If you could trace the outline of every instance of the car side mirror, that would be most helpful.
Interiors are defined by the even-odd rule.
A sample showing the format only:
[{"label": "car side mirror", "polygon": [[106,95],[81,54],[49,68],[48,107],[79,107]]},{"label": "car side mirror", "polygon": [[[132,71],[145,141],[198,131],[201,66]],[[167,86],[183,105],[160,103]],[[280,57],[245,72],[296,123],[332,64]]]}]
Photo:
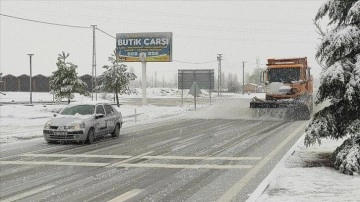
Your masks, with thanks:
[{"label": "car side mirror", "polygon": [[106,115],[102,114],[96,114],[95,116],[95,120],[96,119],[102,118]]}]

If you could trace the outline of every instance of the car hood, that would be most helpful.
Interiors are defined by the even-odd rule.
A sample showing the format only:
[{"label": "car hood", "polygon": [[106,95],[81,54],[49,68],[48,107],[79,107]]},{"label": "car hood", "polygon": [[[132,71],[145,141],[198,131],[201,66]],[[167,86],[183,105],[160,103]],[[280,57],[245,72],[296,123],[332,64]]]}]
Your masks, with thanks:
[{"label": "car hood", "polygon": [[52,118],[51,121],[51,126],[67,126],[71,123],[77,122],[81,123],[82,122],[87,122],[95,118],[91,115],[81,116],[70,116],[58,115],[58,117]]}]

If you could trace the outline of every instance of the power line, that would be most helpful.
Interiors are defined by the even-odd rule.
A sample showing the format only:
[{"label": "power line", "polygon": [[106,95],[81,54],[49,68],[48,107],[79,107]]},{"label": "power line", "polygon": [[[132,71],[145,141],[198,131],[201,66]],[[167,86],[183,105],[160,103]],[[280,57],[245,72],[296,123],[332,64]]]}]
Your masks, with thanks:
[{"label": "power line", "polygon": [[181,63],[190,64],[205,64],[217,62],[217,60],[205,62],[190,62],[175,60],[173,60],[173,61]]},{"label": "power line", "polygon": [[33,22],[45,24],[59,26],[69,27],[76,28],[84,28],[89,29],[92,27],[78,26],[74,25],[70,25],[55,23],[48,22],[35,20],[29,19],[28,18],[24,18],[13,16],[2,14],[0,13],[1,16],[3,16],[16,19],[28,21]]},{"label": "power line", "polygon": [[[129,19],[123,19],[125,18],[119,19],[120,18],[105,16],[107,17],[97,16],[96,15],[96,19],[100,18],[104,18],[108,20],[119,21],[117,20],[122,20],[124,25],[125,24],[152,24],[152,26],[162,26],[160,27],[167,26],[184,27],[190,29],[196,29],[196,30],[200,27],[204,29],[211,30],[218,30],[236,32],[242,31],[241,32],[247,31],[246,32],[260,31],[263,33],[267,32],[271,33],[288,34],[296,34],[300,32],[307,33],[307,31],[299,30],[275,29],[249,29],[251,28],[246,29],[242,27],[213,26],[208,26],[196,24],[189,25],[191,24],[169,23],[167,23],[156,21],[156,24],[152,21],[139,20]],[[77,14],[77,16],[83,16],[87,18],[87,19],[92,18],[93,18],[93,16],[83,15]],[[249,21],[254,22],[254,20],[252,19],[248,19],[245,21]],[[269,21],[264,21],[264,23],[268,22]],[[296,23],[292,23],[293,26]],[[209,18],[212,19],[217,19],[215,18]]]},{"label": "power line", "polygon": [[[51,25],[68,27],[77,28],[82,28],[91,29],[91,27],[81,26],[69,25],[57,23],[48,22],[35,20],[13,16],[8,15],[0,13],[1,16],[22,20],[39,23]],[[271,40],[260,40],[262,41],[269,42],[269,41],[274,42],[278,42],[297,43],[307,43],[307,41],[294,41],[296,40],[289,41]],[[182,35],[186,37],[197,38],[205,39],[206,38],[210,39],[214,39],[214,37],[198,36],[184,35]],[[102,30],[98,28],[95,28],[98,30],[112,38],[116,39],[117,38],[113,36]],[[218,40],[229,40],[233,41],[234,39],[235,38],[215,38]],[[235,39],[235,40],[240,41],[249,41],[252,39]],[[248,29],[247,31],[249,31]],[[179,36],[181,36],[180,34]],[[181,62],[180,60],[179,62]]]},{"label": "power line", "polygon": [[[34,20],[26,18],[24,18],[13,16],[2,14],[0,13],[1,16],[3,16],[16,19],[28,21],[33,22],[45,24],[59,26],[69,27],[76,28],[85,28],[89,29],[92,27],[80,26],[70,25],[55,23],[42,21]],[[100,29],[96,27],[96,29],[105,34],[115,39],[117,38]]]},{"label": "power line", "polygon": [[212,39],[227,41],[233,41],[231,42],[237,41],[254,42],[252,41],[259,42],[274,42],[291,43],[303,43],[301,44],[308,43],[313,43],[310,41],[306,41],[288,40],[275,40],[257,39],[248,39],[244,38],[228,37],[214,37],[202,35],[203,36],[189,35],[181,34],[177,34],[177,37],[183,37],[194,38],[198,38],[202,40],[214,40]]},{"label": "power line", "polygon": [[[82,8],[84,8],[108,11],[108,12],[112,12],[113,11],[117,13],[119,12],[140,13],[142,14],[146,12],[148,14],[153,14],[163,16],[173,16],[184,17],[194,19],[216,20],[235,21],[240,21],[247,22],[251,21],[251,23],[258,22],[263,23],[267,23],[272,22],[282,24],[301,25],[305,25],[312,26],[312,24],[310,23],[295,22],[289,21],[280,21],[276,19],[271,19],[267,18],[267,20],[262,20],[243,18],[239,18],[223,17],[219,16],[213,17],[208,17],[200,15],[196,15],[183,13],[173,13],[161,12],[144,10],[134,9],[128,9],[112,7],[100,6],[93,6],[86,4],[82,4],[78,2],[71,2],[71,3],[67,5],[62,2],[61,3],[57,2],[50,2],[53,4],[58,4],[66,6],[71,7],[77,8],[79,6]],[[297,10],[299,8],[297,4],[296,8]],[[295,9],[294,7],[291,7],[291,9]],[[251,5],[246,5],[249,6]]]},{"label": "power line", "polygon": [[[233,66],[234,68],[238,68],[237,67],[240,62],[240,59],[236,60],[238,61],[231,60],[228,58],[223,61],[225,62],[229,65],[226,67]],[[265,67],[268,65],[261,63],[258,64],[253,62],[248,62],[248,60],[243,59],[244,62],[245,60],[247,64],[257,65],[262,66],[260,67]],[[251,65],[249,66],[253,67]],[[255,65],[254,67],[256,67]]]},{"label": "power line", "polygon": [[117,38],[113,36],[98,28],[96,28],[96,29],[105,34],[115,39]]}]

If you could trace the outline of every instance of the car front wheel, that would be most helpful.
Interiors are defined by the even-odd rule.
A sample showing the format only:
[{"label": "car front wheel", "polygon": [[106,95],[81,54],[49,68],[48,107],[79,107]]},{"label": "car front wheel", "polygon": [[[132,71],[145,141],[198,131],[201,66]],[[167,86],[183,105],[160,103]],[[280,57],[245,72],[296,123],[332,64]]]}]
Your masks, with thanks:
[{"label": "car front wheel", "polygon": [[111,137],[119,137],[120,133],[120,125],[118,124],[116,124],[115,128],[111,135],[113,136]]},{"label": "car front wheel", "polygon": [[90,129],[87,136],[86,143],[88,144],[92,144],[94,141],[94,137],[95,139],[94,134],[94,129]]}]

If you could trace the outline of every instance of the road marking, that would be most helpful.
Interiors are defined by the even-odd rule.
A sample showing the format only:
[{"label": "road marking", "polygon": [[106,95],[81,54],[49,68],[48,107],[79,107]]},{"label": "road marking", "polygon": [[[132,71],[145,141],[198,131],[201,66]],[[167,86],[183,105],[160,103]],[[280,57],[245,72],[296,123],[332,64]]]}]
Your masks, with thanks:
[{"label": "road marking", "polygon": [[34,195],[34,194],[39,193],[46,190],[54,188],[56,186],[43,186],[45,187],[41,187],[37,189],[22,193],[23,194],[16,195],[14,196],[1,201],[2,202],[9,202],[16,201],[29,196]]},{"label": "road marking", "polygon": [[203,134],[202,134],[192,137],[185,139],[181,141],[178,141],[178,144],[181,144],[192,141],[193,140],[200,138],[204,136],[209,136],[207,135],[209,134],[205,133]]},{"label": "road marking", "polygon": [[260,160],[263,158],[261,157],[206,157],[208,156],[201,157],[197,157],[179,156],[144,156],[141,158],[148,159],[153,159],[170,160],[204,160],[208,161],[215,160],[228,160],[233,161],[250,160]]},{"label": "road marking", "polygon": [[155,148],[168,144],[177,140],[181,138],[178,137],[170,139],[160,142],[147,146],[148,149],[152,149]]},{"label": "road marking", "polygon": [[109,165],[109,163],[99,163],[81,162],[68,162],[50,161],[0,161],[0,164],[3,165],[55,165],[74,166],[86,166],[101,167]]},{"label": "road marking", "polygon": [[[198,156],[194,157],[188,156],[143,156],[143,154],[139,156],[136,158],[143,159],[150,159],[171,160],[206,160],[204,161],[221,160],[237,161],[246,160],[260,160],[263,158],[261,157],[219,157],[213,156],[215,157],[205,156]],[[81,154],[35,154],[27,153],[29,154],[24,154],[19,156],[28,157],[55,157],[78,158],[76,157],[83,158],[99,158],[118,159],[130,159],[131,157],[132,161],[134,157],[126,155],[103,155]]]},{"label": "road marking", "polygon": [[19,156],[30,157],[58,157],[63,158],[61,157],[72,158],[70,157],[77,158],[75,157],[84,158],[103,158],[120,159],[124,159],[131,158],[131,156],[125,155],[102,155],[84,154],[34,154],[28,153],[30,154],[24,154]]},{"label": "road marking", "polygon": [[186,169],[249,169],[253,167],[253,165],[207,165],[209,164],[203,165],[198,165],[178,164],[119,164],[121,165],[116,165],[116,167],[127,167],[146,168],[167,168]]},{"label": "road marking", "polygon": [[268,162],[295,136],[302,130],[307,123],[308,122],[305,122],[299,127],[282,142],[272,151],[261,161],[252,169],[241,179],[235,184],[222,196],[216,201],[219,202],[225,202],[232,201],[232,200],[240,191],[252,178],[256,176],[256,175]]},{"label": "road marking", "polygon": [[77,162],[68,162],[48,161],[1,161],[0,164],[5,165],[45,165],[68,166],[77,166],[100,167],[123,167],[146,168],[166,168],[189,169],[249,169],[253,167],[253,165],[214,165],[204,164],[199,165],[191,164],[158,164],[154,163],[142,164],[129,164],[124,161],[122,161],[118,163],[113,164],[105,163],[99,163]]},{"label": "road marking", "polygon": [[120,164],[122,164],[136,159],[140,159],[139,158],[147,155],[153,153],[153,151],[150,151],[143,154],[140,154],[140,155],[132,157],[122,161],[108,165],[107,167],[115,167],[119,165]]},{"label": "road marking", "polygon": [[134,189],[132,190],[127,192],[113,199],[108,201],[109,202],[123,202],[137,195],[143,191],[143,189]]},{"label": "road marking", "polygon": [[170,160],[203,160],[207,161],[220,160],[234,161],[249,160],[251,161],[256,160],[261,160],[263,157],[212,157],[206,156],[200,157],[178,156],[146,156],[154,151],[150,151],[133,157],[122,155],[99,155],[77,154],[25,154],[19,156],[32,157],[68,157],[99,158],[108,158],[115,159],[119,158],[122,159],[126,158],[126,159],[112,164],[108,163],[75,162],[55,161],[0,161],[0,164],[7,165],[46,165],[69,166],[82,166],[105,167],[117,167],[152,168],[166,168],[189,169],[248,169],[253,167],[253,165],[213,165],[207,164],[203,165],[195,164],[161,164],[151,163],[135,164],[127,163],[133,160],[140,159],[147,159]]}]

